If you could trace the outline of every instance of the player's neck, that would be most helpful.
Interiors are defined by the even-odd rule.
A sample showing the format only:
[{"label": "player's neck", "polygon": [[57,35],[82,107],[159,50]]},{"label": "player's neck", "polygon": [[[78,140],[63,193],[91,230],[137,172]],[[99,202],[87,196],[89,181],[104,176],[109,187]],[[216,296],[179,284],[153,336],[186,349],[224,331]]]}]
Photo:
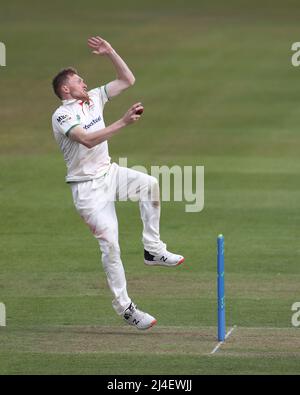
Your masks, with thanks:
[{"label": "player's neck", "polygon": [[78,97],[75,97],[70,94],[67,94],[63,96],[62,100],[76,100],[84,102],[89,102],[89,96],[87,95],[82,96]]}]

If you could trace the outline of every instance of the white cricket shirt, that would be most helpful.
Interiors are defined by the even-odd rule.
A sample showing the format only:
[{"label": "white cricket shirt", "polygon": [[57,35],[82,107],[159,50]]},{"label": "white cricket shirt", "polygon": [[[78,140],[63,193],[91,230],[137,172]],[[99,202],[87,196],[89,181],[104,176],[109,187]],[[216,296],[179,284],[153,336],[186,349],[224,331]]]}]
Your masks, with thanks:
[{"label": "white cricket shirt", "polygon": [[85,181],[100,177],[106,173],[110,167],[111,159],[109,155],[107,141],[99,144],[92,148],[88,148],[77,142],[72,140],[67,136],[74,126],[80,125],[89,133],[105,128],[103,113],[104,105],[109,100],[104,85],[99,88],[93,89],[88,92],[90,99],[89,103],[74,99],[62,101],[62,105],[55,111],[52,117],[52,125],[55,138],[63,153],[67,168],[66,182],[76,182]]}]

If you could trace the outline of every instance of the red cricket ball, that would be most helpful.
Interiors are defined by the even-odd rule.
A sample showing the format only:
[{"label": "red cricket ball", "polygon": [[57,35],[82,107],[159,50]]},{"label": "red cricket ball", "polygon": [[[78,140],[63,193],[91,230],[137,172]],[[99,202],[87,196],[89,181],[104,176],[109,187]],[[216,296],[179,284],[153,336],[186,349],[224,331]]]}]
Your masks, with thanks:
[{"label": "red cricket ball", "polygon": [[138,115],[141,115],[144,111],[144,109],[142,108],[136,111],[137,116]]}]

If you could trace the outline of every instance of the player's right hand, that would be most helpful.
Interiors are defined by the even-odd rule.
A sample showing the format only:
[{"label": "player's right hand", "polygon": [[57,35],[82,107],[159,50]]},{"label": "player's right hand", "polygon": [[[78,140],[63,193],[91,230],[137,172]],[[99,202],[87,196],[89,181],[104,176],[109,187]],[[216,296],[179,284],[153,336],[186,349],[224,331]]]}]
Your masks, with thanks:
[{"label": "player's right hand", "polygon": [[133,123],[139,120],[141,116],[140,114],[137,114],[137,112],[142,111],[144,109],[141,102],[137,102],[139,103],[135,103],[125,114],[122,119],[126,125]]},{"label": "player's right hand", "polygon": [[99,55],[106,55],[112,52],[114,50],[113,49],[109,43],[105,40],[102,38],[98,36],[94,37],[90,37],[88,40],[88,46],[92,49],[94,54]]}]

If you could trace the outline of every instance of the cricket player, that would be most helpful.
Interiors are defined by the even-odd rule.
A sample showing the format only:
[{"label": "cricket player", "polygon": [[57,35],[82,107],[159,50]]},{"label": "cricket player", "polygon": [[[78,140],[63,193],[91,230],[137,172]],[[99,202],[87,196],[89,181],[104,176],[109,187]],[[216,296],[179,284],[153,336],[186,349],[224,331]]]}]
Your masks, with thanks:
[{"label": "cricket player", "polygon": [[108,284],[113,296],[113,307],[117,314],[123,317],[127,323],[139,329],[148,329],[156,323],[156,319],[149,314],[139,310],[128,295],[125,274],[120,255],[120,249],[118,239],[118,225],[114,201],[130,199],[138,201],[143,225],[142,241],[144,246],[144,264],[151,266],[159,266],[176,267],[185,260],[182,256],[167,251],[166,246],[160,239],[159,226],[160,212],[159,189],[158,181],[153,177],[112,163],[109,154],[107,141],[120,132],[127,126],[136,122],[140,119],[143,107],[140,102],[133,104],[121,118],[107,127],[104,122],[103,113],[105,104],[126,89],[134,84],[135,77],[127,65],[107,41],[97,36],[88,38],[88,45],[94,54],[105,56],[110,60],[116,72],[116,79],[104,85],[88,91],[86,83],[73,67],[67,68],[59,72],[53,79],[53,88],[56,95],[61,99],[62,103],[52,116],[52,125],[55,138],[64,156],[67,168],[66,182],[70,184],[75,207],[98,241],[102,254],[102,261]]}]

